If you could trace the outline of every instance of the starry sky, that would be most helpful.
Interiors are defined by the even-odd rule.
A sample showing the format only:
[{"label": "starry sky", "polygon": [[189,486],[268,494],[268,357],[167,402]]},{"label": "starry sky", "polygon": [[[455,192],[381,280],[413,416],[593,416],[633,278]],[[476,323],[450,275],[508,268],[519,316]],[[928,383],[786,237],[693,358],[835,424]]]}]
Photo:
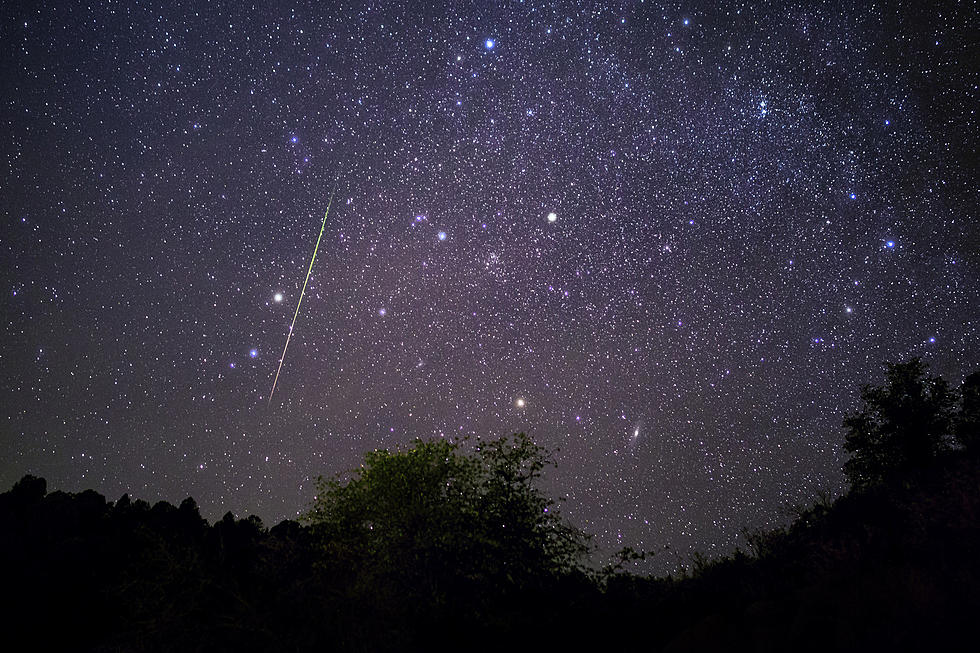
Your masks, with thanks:
[{"label": "starry sky", "polygon": [[[844,489],[841,417],[856,408],[859,383],[881,380],[884,361],[920,356],[954,384],[979,366],[980,231],[977,218],[978,17],[976,3],[472,2],[133,2],[13,2],[0,8],[0,167],[2,331],[0,350],[0,484],[6,489],[26,472],[46,477],[51,488],[176,501],[192,494],[206,516],[257,514],[270,524],[304,511],[312,497],[314,477],[352,469],[369,449],[403,446],[417,437],[495,436],[523,430],[557,454],[545,485],[574,523],[595,534],[600,545],[714,554],[737,543],[741,529],[781,523],[788,505]],[[273,400],[268,395],[333,187],[336,193]]]}]

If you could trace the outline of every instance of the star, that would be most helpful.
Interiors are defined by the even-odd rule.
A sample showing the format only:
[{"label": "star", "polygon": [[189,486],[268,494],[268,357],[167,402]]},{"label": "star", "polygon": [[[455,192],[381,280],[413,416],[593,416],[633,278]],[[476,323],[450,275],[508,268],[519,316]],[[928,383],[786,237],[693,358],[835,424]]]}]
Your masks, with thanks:
[{"label": "star", "polygon": [[485,48],[488,50],[492,50],[495,46],[495,41],[492,39],[488,38],[485,42]]},{"label": "star", "polygon": [[556,213],[552,212],[549,212],[547,216],[547,221],[551,223],[553,223],[557,221],[558,217]]}]

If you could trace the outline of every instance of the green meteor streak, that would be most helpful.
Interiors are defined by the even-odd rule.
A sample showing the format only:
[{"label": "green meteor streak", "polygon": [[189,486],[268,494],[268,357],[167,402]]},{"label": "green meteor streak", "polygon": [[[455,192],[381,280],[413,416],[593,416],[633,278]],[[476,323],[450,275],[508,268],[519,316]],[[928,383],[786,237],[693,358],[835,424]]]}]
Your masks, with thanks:
[{"label": "green meteor streak", "polygon": [[270,392],[269,403],[271,405],[273,397],[284,360],[299,311],[317,254],[320,242],[324,231],[327,218],[336,189],[336,185],[331,194],[321,226],[319,234],[310,263],[307,273],[287,337],[272,388]]}]

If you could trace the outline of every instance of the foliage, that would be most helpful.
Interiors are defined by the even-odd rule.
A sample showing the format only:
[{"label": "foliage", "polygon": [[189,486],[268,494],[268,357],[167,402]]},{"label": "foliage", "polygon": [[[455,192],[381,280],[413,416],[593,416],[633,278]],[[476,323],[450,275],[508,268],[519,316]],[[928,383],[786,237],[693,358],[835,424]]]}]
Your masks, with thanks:
[{"label": "foliage", "polygon": [[332,570],[349,570],[351,586],[374,597],[384,592],[411,599],[428,609],[471,597],[476,586],[484,599],[517,588],[539,584],[576,570],[588,549],[584,535],[561,520],[553,501],[544,496],[535,484],[548,462],[547,453],[523,434],[486,442],[477,441],[471,454],[466,452],[466,442],[417,440],[411,448],[399,452],[377,451],[366,454],[364,463],[349,481],[318,478],[316,497],[306,519],[326,553],[325,564]]},{"label": "foliage", "polygon": [[909,475],[931,463],[937,456],[951,447],[956,397],[943,378],[927,376],[928,366],[916,357],[906,363],[887,363],[886,384],[882,386],[864,385],[861,390],[862,408],[858,413],[848,415],[843,422],[846,429],[845,450],[852,455],[843,469],[853,487],[864,488],[881,482],[894,475]]}]

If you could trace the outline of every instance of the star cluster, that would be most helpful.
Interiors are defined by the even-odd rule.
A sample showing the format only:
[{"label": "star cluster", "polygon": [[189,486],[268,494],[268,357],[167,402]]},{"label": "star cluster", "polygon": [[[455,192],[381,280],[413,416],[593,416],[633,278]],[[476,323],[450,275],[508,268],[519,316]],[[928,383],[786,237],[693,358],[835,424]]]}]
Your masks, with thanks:
[{"label": "star cluster", "polygon": [[[355,467],[367,449],[402,445],[417,437],[493,436],[522,430],[556,453],[558,465],[545,480],[569,517],[608,546],[716,553],[734,545],[742,529],[781,521],[781,507],[842,488],[841,418],[855,407],[859,383],[878,379],[883,361],[921,356],[954,383],[978,366],[978,283],[976,9],[969,3],[479,3],[470,4],[151,2],[13,6],[4,8],[0,156],[2,168],[3,343],[0,371],[0,480],[5,488],[26,472],[44,475],[54,487],[177,500],[191,493],[209,516],[256,513],[271,522],[298,514],[311,499],[313,477]],[[325,207],[335,184],[336,194],[273,402],[267,399]]]}]

